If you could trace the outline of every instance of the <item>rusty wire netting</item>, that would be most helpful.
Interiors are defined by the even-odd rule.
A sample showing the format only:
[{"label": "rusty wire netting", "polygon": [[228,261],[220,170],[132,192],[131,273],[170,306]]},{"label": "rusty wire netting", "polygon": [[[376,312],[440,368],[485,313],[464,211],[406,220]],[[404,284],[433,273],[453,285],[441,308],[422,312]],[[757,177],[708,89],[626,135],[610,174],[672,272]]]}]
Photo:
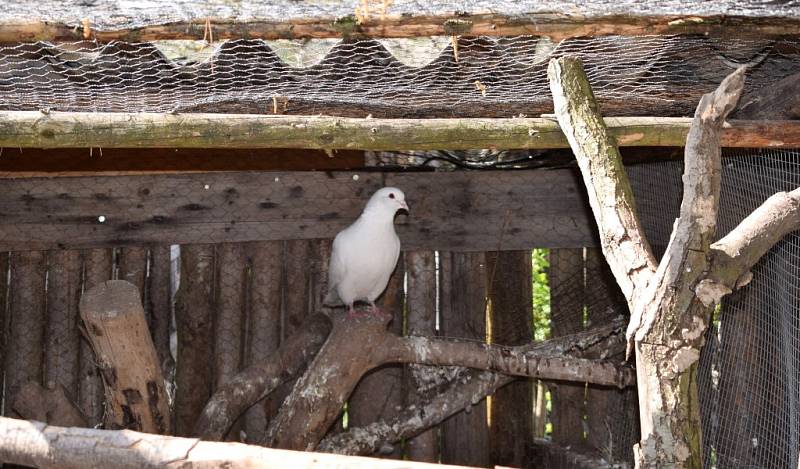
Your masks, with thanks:
[{"label": "rusty wire netting", "polygon": [[532,116],[553,111],[546,74],[548,59],[568,54],[580,56],[605,115],[690,116],[699,97],[739,65],[751,65],[747,86],[748,91],[772,84],[794,71],[800,52],[798,39],[737,40],[692,36],[607,37],[570,39],[557,43],[533,35],[503,38],[461,37],[455,42],[447,37],[371,40],[236,40],[210,44],[203,41],[165,41],[154,43],[29,43],[0,46],[0,109],[9,110],[211,112],[274,114],[321,114],[362,117],[491,117]]}]

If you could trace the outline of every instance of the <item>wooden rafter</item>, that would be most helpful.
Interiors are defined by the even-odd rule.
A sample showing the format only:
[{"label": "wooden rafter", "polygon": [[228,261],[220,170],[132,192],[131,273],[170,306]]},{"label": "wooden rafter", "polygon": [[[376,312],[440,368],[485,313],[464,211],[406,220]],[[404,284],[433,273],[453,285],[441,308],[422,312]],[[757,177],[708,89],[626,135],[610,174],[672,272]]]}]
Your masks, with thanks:
[{"label": "wooden rafter", "polygon": [[[284,148],[370,150],[374,151],[503,148],[533,149],[568,148],[568,143],[555,118],[441,119],[387,119],[237,114],[108,113],[73,112],[2,111],[0,115],[0,147],[25,148],[239,148]],[[643,117],[610,117],[605,119],[610,135],[619,146],[683,146],[691,123],[689,118]],[[730,121],[723,127],[722,147],[800,147],[800,121]]]}]

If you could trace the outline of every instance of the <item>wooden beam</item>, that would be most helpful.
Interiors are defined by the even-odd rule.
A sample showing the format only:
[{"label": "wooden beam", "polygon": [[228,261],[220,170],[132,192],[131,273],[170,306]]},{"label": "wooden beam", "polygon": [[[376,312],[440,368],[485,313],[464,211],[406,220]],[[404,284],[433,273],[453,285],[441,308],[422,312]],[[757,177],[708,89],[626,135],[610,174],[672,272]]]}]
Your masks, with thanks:
[{"label": "wooden beam", "polygon": [[[0,116],[0,147],[27,148],[221,148],[229,149],[282,148],[369,150],[379,151],[496,148],[568,148],[569,144],[555,118],[380,119],[309,116],[275,116],[254,114],[57,112],[21,111],[1,111]],[[690,118],[642,117],[609,117],[604,120],[610,135],[619,146],[683,146],[691,123]],[[800,123],[795,121],[733,121],[724,126],[721,145],[729,147],[800,147]]]},{"label": "wooden beam", "polygon": [[443,12],[436,14],[380,14],[380,5],[375,5],[373,14],[338,18],[329,15],[275,19],[254,18],[249,20],[201,15],[195,19],[130,27],[123,21],[120,27],[87,23],[33,20],[8,20],[0,25],[0,42],[39,41],[79,41],[87,39],[103,42],[118,41],[134,42],[179,39],[202,40],[211,29],[214,39],[281,39],[332,38],[354,36],[383,37],[415,37],[460,34],[495,36],[537,35],[550,37],[557,40],[573,37],[624,35],[628,36],[690,34],[730,37],[757,37],[796,34],[800,21],[797,17],[727,15],[721,14],[688,14],[684,16],[653,13],[612,14],[593,12],[581,14],[535,11],[517,14],[478,12]]},{"label": "wooden beam", "polygon": [[233,172],[101,177],[13,178],[0,180],[0,250],[19,250],[159,244],[181,244],[330,238],[357,218],[373,191],[385,185],[401,187],[407,194],[412,213],[398,216],[397,227],[404,249],[446,249],[460,251],[509,250],[539,247],[577,247],[596,244],[596,234],[578,177],[570,170],[532,171],[504,172],[336,172]]}]

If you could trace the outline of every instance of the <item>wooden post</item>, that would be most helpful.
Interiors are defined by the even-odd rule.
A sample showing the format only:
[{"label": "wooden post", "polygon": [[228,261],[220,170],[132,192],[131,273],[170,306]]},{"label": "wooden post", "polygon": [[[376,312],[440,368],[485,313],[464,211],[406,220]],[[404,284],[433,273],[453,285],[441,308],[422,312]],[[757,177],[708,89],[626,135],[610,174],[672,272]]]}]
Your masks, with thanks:
[{"label": "wooden post", "polygon": [[149,311],[149,320],[150,331],[159,359],[159,364],[165,377],[169,381],[174,381],[175,362],[170,349],[170,329],[172,320],[171,273],[171,254],[169,245],[153,246],[149,251],[150,257],[149,275],[147,281],[147,304],[146,311]]},{"label": "wooden post", "polygon": [[294,240],[285,242],[285,277],[287,288],[284,293],[283,314],[284,315],[282,336],[284,340],[294,332],[302,323],[308,312],[309,299],[313,296],[310,294],[311,272],[309,265],[313,258],[313,253],[311,241],[305,240]]},{"label": "wooden post", "polygon": [[[364,427],[374,422],[383,420],[388,421],[397,416],[404,407],[405,387],[403,381],[403,365],[392,364],[375,369],[364,376],[356,387],[348,402],[349,425],[353,427]],[[404,286],[404,277],[405,271],[402,253],[396,268],[390,280],[386,290],[376,303],[382,310],[392,315],[393,319],[389,326],[389,331],[402,336],[403,331],[404,301],[405,297]],[[397,459],[402,459],[402,448],[398,445],[387,455]]]},{"label": "wooden post", "polygon": [[[87,425],[94,427],[102,423],[104,408],[104,390],[95,355],[87,338],[83,337],[80,344],[80,380],[79,385],[80,407],[87,419]],[[111,249],[94,249],[83,252],[84,268],[84,282],[83,291],[86,291],[112,278],[113,272],[113,254]]]},{"label": "wooden post", "polygon": [[[589,384],[587,388],[586,411],[587,445],[610,463],[633,463],[631,448],[638,442],[639,429],[637,397],[635,388],[616,389]],[[610,324],[618,315],[625,315],[628,311],[627,303],[621,293],[600,250],[596,248],[585,248],[585,266],[586,278],[585,285],[588,326],[590,328]]]},{"label": "wooden post", "polygon": [[47,315],[45,343],[44,386],[50,390],[61,387],[70,401],[77,401],[80,364],[80,347],[79,316],[78,306],[81,292],[81,263],[80,252],[75,250],[61,250],[48,252]]},{"label": "wooden post", "polygon": [[[550,257],[551,333],[554,338],[584,330],[583,320],[585,300],[584,265],[583,248],[576,249],[551,249]],[[560,382],[551,385],[552,433],[553,442],[564,447],[582,447],[585,443],[583,423],[585,412],[585,384]]]},{"label": "wooden post", "polygon": [[[490,339],[492,343],[504,345],[521,345],[531,343],[533,339],[532,322],[532,260],[530,251],[505,251],[487,253],[489,292],[491,304]],[[491,462],[496,465],[522,467],[529,459],[528,449],[533,439],[533,380],[526,379],[514,382],[500,389],[492,396],[490,410],[491,419],[490,440]]]},{"label": "wooden post", "polygon": [[[247,267],[242,245],[234,243],[225,243],[217,247],[216,310],[214,317],[214,372],[213,391],[227,384],[240,370],[243,364],[243,352],[245,339],[246,293],[246,277]],[[239,428],[237,424],[229,435],[234,441],[239,441]]]},{"label": "wooden post", "polygon": [[[143,306],[148,304],[145,300],[146,296],[147,258],[147,249],[143,247],[126,247],[118,250],[117,264],[118,272],[117,278],[131,283],[138,289]],[[150,330],[150,310],[144,309],[148,331]]]},{"label": "wooden post", "polygon": [[[486,263],[484,253],[464,253],[448,252],[440,254],[442,297],[442,331],[444,336],[486,341]],[[460,412],[443,423],[442,428],[442,463],[482,466],[489,465],[487,410],[486,401],[484,400],[468,408],[469,412]]]},{"label": "wooden post", "polygon": [[[11,279],[9,295],[9,311],[10,319],[7,335],[7,345],[4,364],[5,372],[5,403],[12,403],[22,386],[29,381],[41,384],[43,376],[43,362],[45,319],[45,291],[46,257],[44,252],[36,251],[11,253]],[[4,413],[10,416],[15,415],[8,404]]]},{"label": "wooden post", "polygon": [[117,280],[105,282],[85,292],[81,300],[80,309],[89,339],[95,352],[104,380],[107,404],[106,427],[111,428],[121,428],[163,434],[171,432],[171,416],[157,355],[145,319],[139,292],[132,283]]},{"label": "wooden post", "polygon": [[181,273],[179,290],[176,301],[175,312],[178,337],[178,367],[176,371],[175,421],[175,435],[190,435],[193,431],[195,423],[212,393],[213,345],[214,245],[181,245]]},{"label": "wooden post", "polygon": [[[437,311],[437,270],[435,260],[435,251],[406,251],[404,256],[408,281],[407,286],[407,335],[412,336],[425,336],[432,337],[436,335]],[[436,462],[439,456],[439,426],[435,426],[406,441],[406,455],[413,461]],[[406,368],[406,387],[408,391],[406,399],[408,405],[419,405],[421,396],[419,390],[420,384],[414,376],[411,366],[418,366],[409,364]]]},{"label": "wooden post", "polygon": [[[245,366],[251,366],[268,359],[280,346],[281,320],[281,295],[285,286],[282,280],[283,254],[283,242],[258,242],[247,245],[248,254],[251,260],[250,309],[247,343],[245,354]],[[274,402],[269,397],[264,401],[258,402],[248,410],[245,419],[246,443],[256,443],[263,441],[268,420],[273,418],[279,404]]]}]

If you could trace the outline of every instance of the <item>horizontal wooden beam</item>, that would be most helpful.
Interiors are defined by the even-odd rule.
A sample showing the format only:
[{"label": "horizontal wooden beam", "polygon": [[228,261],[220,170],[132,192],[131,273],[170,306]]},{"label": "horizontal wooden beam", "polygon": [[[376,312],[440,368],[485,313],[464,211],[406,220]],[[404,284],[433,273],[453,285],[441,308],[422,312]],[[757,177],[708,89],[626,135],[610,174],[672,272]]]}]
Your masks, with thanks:
[{"label": "horizontal wooden beam", "polygon": [[356,218],[375,189],[391,185],[405,190],[411,214],[398,216],[397,229],[404,249],[472,251],[529,249],[533,247],[573,247],[597,245],[596,232],[579,178],[571,170],[534,170],[530,171],[437,172],[233,172],[115,176],[45,177],[0,179],[0,251],[98,247],[151,244],[180,244],[330,238]]},{"label": "horizontal wooden beam", "polygon": [[691,34],[742,38],[797,34],[800,18],[771,16],[742,16],[717,14],[683,15],[648,13],[612,14],[567,14],[551,12],[530,12],[526,14],[477,13],[445,13],[426,15],[380,13],[376,11],[371,14],[338,18],[330,16],[313,16],[301,18],[273,19],[209,18],[202,16],[195,19],[131,27],[124,21],[120,22],[124,27],[115,27],[114,23],[93,25],[90,18],[80,23],[33,20],[8,20],[0,24],[0,42],[41,41],[67,41],[92,40],[107,42],[118,40],[131,42],[184,39],[201,40],[211,32],[214,39],[269,39],[333,38],[351,36],[384,37],[412,37],[460,34],[474,36],[505,36],[528,35],[548,36],[556,40],[573,37],[620,35],[629,36]]},{"label": "horizontal wooden beam", "polygon": [[[235,114],[107,113],[69,112],[4,111],[0,115],[0,147],[39,148],[284,148],[370,150],[416,150],[502,148],[530,149],[569,148],[568,144],[556,120],[551,118],[445,119],[386,119]],[[691,122],[689,118],[641,117],[610,117],[605,119],[610,133],[620,146],[683,146]],[[722,147],[800,147],[800,121],[730,121],[722,133]]]}]

